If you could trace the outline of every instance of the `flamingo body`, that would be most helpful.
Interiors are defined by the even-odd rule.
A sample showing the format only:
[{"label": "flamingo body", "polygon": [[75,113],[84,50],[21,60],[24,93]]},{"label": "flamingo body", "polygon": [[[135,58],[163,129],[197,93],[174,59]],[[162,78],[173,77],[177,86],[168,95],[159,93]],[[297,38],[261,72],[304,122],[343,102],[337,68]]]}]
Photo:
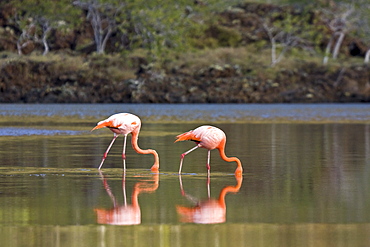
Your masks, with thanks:
[{"label": "flamingo body", "polygon": [[99,122],[91,131],[98,129],[106,127],[110,129],[114,134],[114,136],[111,142],[103,156],[102,161],[99,167],[100,170],[104,162],[111,147],[116,139],[120,134],[124,134],[124,142],[122,156],[124,163],[124,169],[125,167],[125,163],[126,155],[125,155],[127,135],[131,133],[132,135],[131,143],[133,148],[137,153],[142,154],[151,154],[155,157],[155,161],[151,169],[153,171],[158,171],[159,167],[159,157],[156,151],[151,149],[143,150],[138,145],[138,136],[140,131],[141,125],[141,121],[139,117],[135,115],[128,113],[119,113],[113,115],[106,119]]},{"label": "flamingo body", "polygon": [[100,224],[121,225],[137,225],[141,223],[141,213],[139,205],[135,207],[131,205],[127,205],[125,206],[120,206],[109,210],[103,209],[95,209],[96,215],[97,213],[97,222]]},{"label": "flamingo body", "polygon": [[134,186],[131,197],[131,204],[127,204],[126,191],[126,172],[123,173],[122,184],[122,192],[124,201],[123,205],[119,205],[118,201],[114,195],[109,185],[107,180],[99,170],[100,175],[103,180],[103,185],[113,204],[113,208],[109,209],[99,208],[93,209],[96,213],[97,217],[97,223],[101,224],[120,225],[137,225],[141,223],[141,211],[138,198],[141,193],[151,193],[157,190],[159,186],[159,173],[157,172],[151,175],[150,179],[146,181],[138,182]]},{"label": "flamingo body", "polygon": [[220,205],[217,200],[212,199],[207,201],[203,202],[196,206],[191,208],[177,205],[176,208],[178,213],[182,216],[181,221],[185,222],[201,224],[210,224],[221,223],[225,222],[226,218],[226,206]]},{"label": "flamingo body", "polygon": [[235,175],[241,176],[243,171],[242,167],[241,162],[238,158],[234,157],[227,157],[225,153],[226,137],[225,133],[220,129],[213,126],[205,125],[197,128],[184,133],[177,136],[177,138],[175,142],[189,140],[194,141],[197,145],[193,148],[182,154],[180,164],[179,174],[181,174],[181,170],[184,157],[189,153],[199,147],[203,148],[208,149],[207,169],[209,173],[210,167],[210,151],[214,149],[218,149],[222,159],[228,162],[232,162],[233,161],[237,163],[237,168],[235,171]]},{"label": "flamingo body", "polygon": [[[207,181],[208,196],[207,200],[203,200],[198,202],[194,207],[188,207],[176,205],[176,209],[181,218],[180,220],[183,222],[190,222],[200,224],[210,224],[221,223],[226,221],[226,202],[225,198],[228,193],[237,193],[240,189],[242,184],[243,176],[235,176],[237,183],[235,186],[227,186],[222,189],[219,195],[218,199],[212,198],[209,196],[211,195],[210,188],[210,179],[208,176]],[[183,188],[182,183],[181,174],[179,178],[181,192],[183,196],[194,201],[194,198],[186,193]]]},{"label": "flamingo body", "polygon": [[218,148],[223,140],[226,140],[226,136],[224,132],[220,129],[216,127],[205,125],[206,126],[201,126],[195,129],[177,136],[178,139],[175,141],[181,141],[188,140],[195,141],[197,144],[206,149],[211,150]]},{"label": "flamingo body", "polygon": [[113,115],[106,119],[99,122],[98,122],[97,126],[93,128],[93,130],[105,127],[108,127],[113,133],[126,135],[132,132],[136,129],[139,131],[141,127],[141,122],[140,118],[135,115],[128,113],[119,113]]}]

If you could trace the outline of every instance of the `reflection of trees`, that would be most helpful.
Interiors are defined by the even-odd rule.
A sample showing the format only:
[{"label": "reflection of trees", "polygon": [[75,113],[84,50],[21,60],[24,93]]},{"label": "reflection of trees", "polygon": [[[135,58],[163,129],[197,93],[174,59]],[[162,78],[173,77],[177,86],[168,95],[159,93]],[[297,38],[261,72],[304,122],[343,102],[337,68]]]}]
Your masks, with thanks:
[{"label": "reflection of trees", "polygon": [[207,178],[207,184],[208,196],[206,200],[198,201],[193,197],[185,192],[183,188],[181,176],[180,174],[179,178],[181,191],[182,195],[191,201],[196,203],[196,206],[190,207],[186,207],[177,205],[176,207],[178,213],[181,217],[181,222],[190,222],[202,224],[208,224],[221,223],[226,221],[226,204],[225,200],[226,194],[231,193],[235,193],[239,191],[243,180],[242,176],[235,176],[237,183],[235,186],[227,186],[222,189],[217,200],[210,197],[210,177]]},{"label": "reflection of trees", "polygon": [[119,204],[111,189],[108,184],[107,180],[102,173],[103,172],[99,172],[102,178],[104,187],[111,200],[113,204],[113,208],[109,209],[96,208],[95,211],[97,215],[97,222],[101,224],[122,225],[135,225],[141,223],[141,212],[139,204],[138,199],[139,194],[144,193],[149,193],[153,192],[158,188],[159,184],[159,174],[157,173],[152,174],[151,178],[147,181],[140,182],[136,183],[133,189],[131,200],[131,204],[127,204],[126,191],[126,172],[123,173],[122,183],[123,203],[122,205]]},{"label": "reflection of trees", "polygon": [[[254,176],[248,178],[249,186],[244,190],[247,200],[253,201],[246,212],[241,210],[240,214],[245,213],[243,217],[259,221],[263,220],[274,221],[283,219],[287,221],[304,220],[313,221],[317,220],[328,221],[335,221],[342,217],[347,219],[366,214],[363,206],[369,203],[363,195],[369,187],[368,177],[370,144],[369,137],[369,126],[364,124],[337,124],[333,123],[321,124],[283,124],[254,124],[243,128],[246,133],[245,140],[240,141],[245,149],[238,152],[245,153],[248,158],[246,164],[246,171]],[[231,129],[230,136],[241,130]],[[331,208],[330,214],[327,209]]]}]

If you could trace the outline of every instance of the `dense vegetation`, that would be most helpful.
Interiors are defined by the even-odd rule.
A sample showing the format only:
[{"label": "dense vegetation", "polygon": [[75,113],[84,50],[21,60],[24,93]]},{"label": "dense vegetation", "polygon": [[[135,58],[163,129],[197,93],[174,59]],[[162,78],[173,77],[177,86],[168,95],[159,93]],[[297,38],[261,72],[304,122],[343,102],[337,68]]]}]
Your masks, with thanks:
[{"label": "dense vegetation", "polygon": [[0,50],[1,54],[0,102],[331,102],[368,101],[370,94],[370,77],[367,65],[370,55],[370,4],[363,0],[352,2],[328,0],[314,1],[280,1],[276,5],[236,0],[231,1],[209,0],[181,1],[107,0],[27,0],[8,0],[0,2]]}]

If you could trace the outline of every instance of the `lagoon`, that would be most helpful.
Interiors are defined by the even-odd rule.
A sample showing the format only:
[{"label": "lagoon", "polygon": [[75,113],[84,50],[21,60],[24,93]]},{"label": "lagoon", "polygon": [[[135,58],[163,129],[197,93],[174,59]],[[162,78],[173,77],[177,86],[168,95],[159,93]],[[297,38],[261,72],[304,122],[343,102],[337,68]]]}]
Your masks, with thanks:
[{"label": "lagoon", "polygon": [[[269,105],[247,104],[162,105],[158,104],[1,104],[0,109],[0,236],[5,246],[365,246],[369,243],[370,217],[370,128],[370,106],[366,104],[273,104]],[[102,156],[113,135],[108,129],[90,132],[97,122],[117,112],[130,112],[139,116],[143,122],[138,144],[143,148],[157,149],[161,161],[159,174],[150,172],[153,156],[136,154],[129,144],[127,150],[127,170],[123,173],[121,156],[123,137],[118,138],[106,160],[101,173],[97,169]],[[205,124],[216,125],[227,134],[226,154],[241,158],[244,168],[243,179],[234,177],[235,164],[223,162],[216,151],[211,152],[211,176],[207,179],[206,164],[207,151],[199,149],[186,156],[181,177],[177,173],[181,154],[195,145],[191,142],[173,143],[176,135]]]}]

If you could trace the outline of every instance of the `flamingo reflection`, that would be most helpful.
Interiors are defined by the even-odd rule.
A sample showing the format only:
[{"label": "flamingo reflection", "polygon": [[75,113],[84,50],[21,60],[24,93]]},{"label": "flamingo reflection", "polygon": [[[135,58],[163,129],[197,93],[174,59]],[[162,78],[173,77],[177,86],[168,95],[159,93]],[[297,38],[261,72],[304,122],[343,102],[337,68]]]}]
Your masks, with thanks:
[{"label": "flamingo reflection", "polygon": [[[197,202],[197,205],[193,207],[176,206],[177,211],[180,216],[180,221],[185,222],[189,222],[201,224],[209,224],[222,223],[226,221],[226,205],[225,198],[227,193],[237,193],[240,189],[242,184],[243,176],[235,176],[237,184],[234,186],[227,186],[222,189],[217,200],[210,197],[210,179],[208,175],[207,182],[207,186],[208,196],[207,200]],[[185,193],[182,183],[181,174],[179,177],[180,187],[182,195],[191,201],[196,201],[193,197]]]},{"label": "flamingo reflection", "polygon": [[106,179],[101,171],[99,171],[101,177],[103,181],[103,185],[113,204],[113,208],[109,209],[98,208],[94,209],[97,215],[97,223],[101,224],[120,225],[136,225],[141,223],[141,212],[139,204],[138,197],[141,193],[151,193],[155,191],[159,186],[159,173],[153,173],[148,181],[138,182],[134,185],[133,191],[131,197],[131,204],[127,204],[126,193],[126,187],[125,189],[126,182],[125,178],[126,176],[126,172],[123,173],[122,184],[123,199],[124,201],[122,205],[119,205],[116,198],[113,194],[110,188]]}]

